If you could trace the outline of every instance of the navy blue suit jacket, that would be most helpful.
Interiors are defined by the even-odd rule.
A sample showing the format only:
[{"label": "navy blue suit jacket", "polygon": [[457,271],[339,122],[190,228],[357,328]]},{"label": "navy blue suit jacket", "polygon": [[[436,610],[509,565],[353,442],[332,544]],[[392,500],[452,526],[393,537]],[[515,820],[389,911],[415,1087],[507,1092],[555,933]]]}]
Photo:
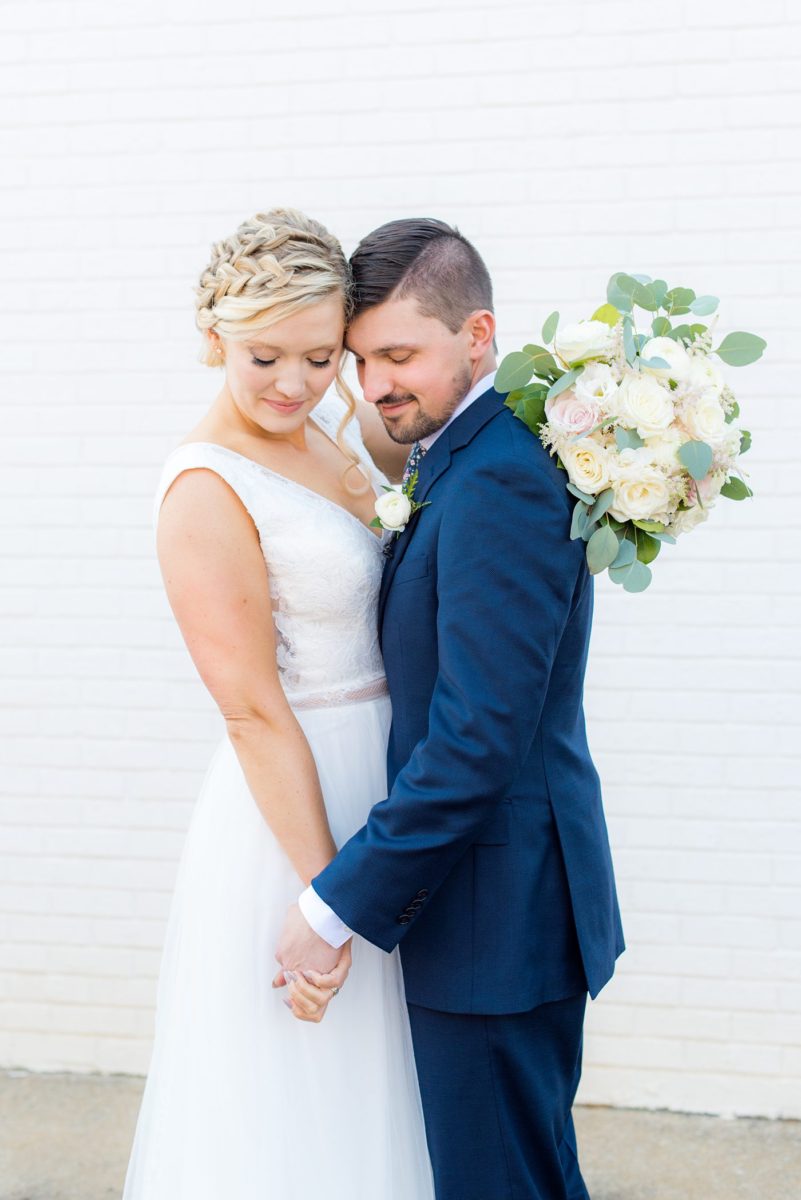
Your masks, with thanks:
[{"label": "navy blue suit jacket", "polygon": [[380,599],[381,641],[394,712],[388,752],[389,796],[373,808],[366,824],[312,883],[316,891],[351,928],[387,952],[400,943],[407,999],[411,1003],[453,1013],[515,1013],[589,989],[593,997],[610,977],[623,942],[599,782],[586,742],[582,697],[592,611],[592,581],[586,568],[583,542],[568,539],[572,504],[562,473],[529,430],[490,388],[442,433],[422,460],[415,499],[428,502],[395,542],[386,565]]}]

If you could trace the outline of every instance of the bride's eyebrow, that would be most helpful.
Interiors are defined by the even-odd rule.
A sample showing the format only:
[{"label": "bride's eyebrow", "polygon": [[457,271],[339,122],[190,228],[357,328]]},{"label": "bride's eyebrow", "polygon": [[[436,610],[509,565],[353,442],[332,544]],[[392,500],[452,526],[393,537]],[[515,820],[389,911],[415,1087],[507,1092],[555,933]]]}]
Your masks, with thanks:
[{"label": "bride's eyebrow", "polygon": [[[247,343],[249,350],[254,351],[283,352],[283,347],[273,345],[261,342],[254,341]],[[307,354],[314,354],[316,353],[329,355],[335,352],[336,346],[329,345],[322,347],[315,347],[303,352]]]}]

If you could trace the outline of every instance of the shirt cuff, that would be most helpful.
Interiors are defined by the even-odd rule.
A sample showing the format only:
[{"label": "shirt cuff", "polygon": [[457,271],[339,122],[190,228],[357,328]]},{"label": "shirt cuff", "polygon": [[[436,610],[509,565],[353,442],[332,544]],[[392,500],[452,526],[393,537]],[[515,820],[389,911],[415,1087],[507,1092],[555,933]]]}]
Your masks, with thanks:
[{"label": "shirt cuff", "polygon": [[302,914],[312,929],[333,948],[339,948],[353,936],[353,931],[348,928],[337,915],[322,899],[310,885],[299,897],[298,904]]}]

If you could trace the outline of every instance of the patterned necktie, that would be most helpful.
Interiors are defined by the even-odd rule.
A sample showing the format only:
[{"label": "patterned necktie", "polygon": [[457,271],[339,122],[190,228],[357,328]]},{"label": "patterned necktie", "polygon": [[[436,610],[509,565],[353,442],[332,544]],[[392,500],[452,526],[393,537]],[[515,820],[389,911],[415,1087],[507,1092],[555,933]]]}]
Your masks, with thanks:
[{"label": "patterned necktie", "polygon": [[422,459],[426,452],[426,448],[424,448],[419,441],[414,443],[405,467],[402,478],[402,487],[405,488],[409,480],[418,468]]}]

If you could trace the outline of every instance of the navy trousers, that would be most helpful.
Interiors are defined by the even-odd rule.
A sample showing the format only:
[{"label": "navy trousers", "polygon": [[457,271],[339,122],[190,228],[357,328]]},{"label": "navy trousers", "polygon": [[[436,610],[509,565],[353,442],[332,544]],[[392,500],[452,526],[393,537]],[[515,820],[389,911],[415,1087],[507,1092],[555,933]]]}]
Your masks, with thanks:
[{"label": "navy trousers", "polygon": [[518,1014],[489,1016],[449,1013],[408,1005],[437,1200],[590,1200],[579,1169],[571,1110],[581,1071],[582,1034],[586,997],[584,993]]}]

